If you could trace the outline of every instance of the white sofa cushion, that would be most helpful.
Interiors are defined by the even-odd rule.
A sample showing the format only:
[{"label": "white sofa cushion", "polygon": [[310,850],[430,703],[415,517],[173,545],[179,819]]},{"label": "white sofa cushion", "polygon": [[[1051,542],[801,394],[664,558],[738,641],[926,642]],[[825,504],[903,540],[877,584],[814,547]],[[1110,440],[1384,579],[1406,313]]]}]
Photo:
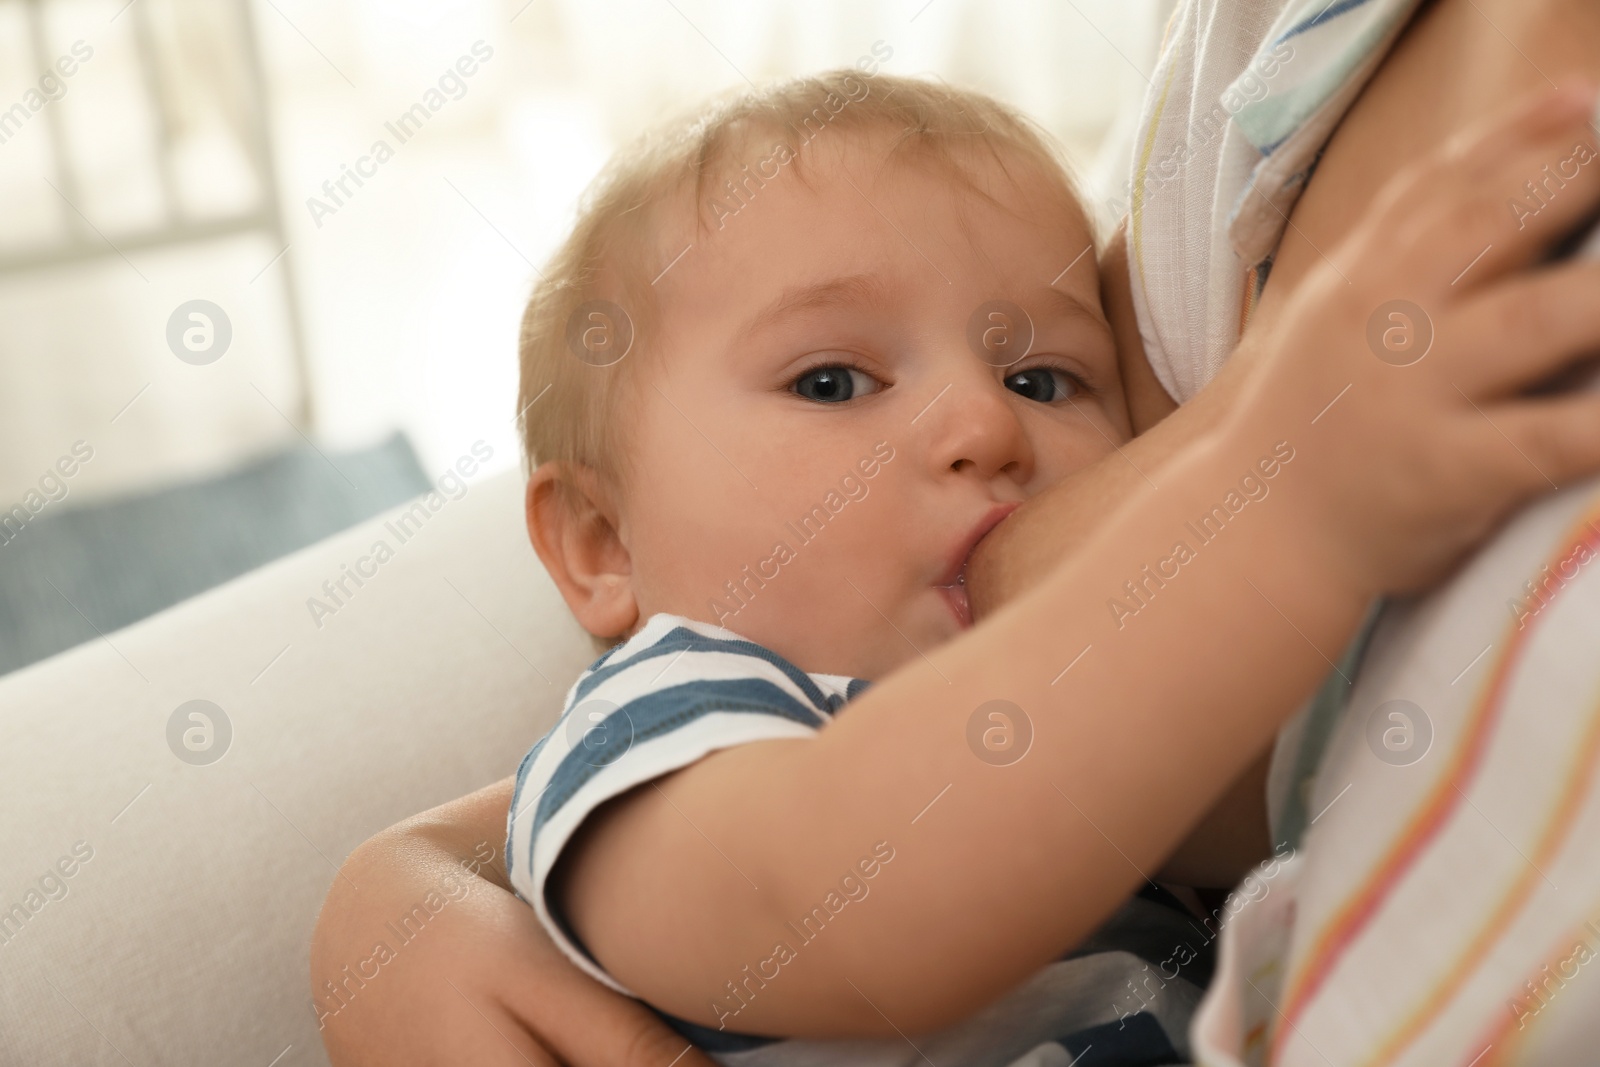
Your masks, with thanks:
[{"label": "white sofa cushion", "polygon": [[[461,497],[415,513],[403,528],[393,511],[118,632],[0,680],[0,805],[7,827],[0,879],[0,1061],[11,1063],[152,1063],[325,1064],[308,983],[309,940],[317,911],[339,864],[354,846],[384,826],[507,775],[556,715],[568,686],[595,653],[531,551],[521,520],[522,479],[515,471],[474,482]],[[232,737],[222,758],[201,766],[183,761],[168,744],[169,721],[179,706],[196,699],[214,702],[231,722]],[[337,605],[321,588],[363,558],[367,578]],[[380,565],[368,553],[381,539],[394,554]],[[312,596],[335,609],[313,620]]]}]

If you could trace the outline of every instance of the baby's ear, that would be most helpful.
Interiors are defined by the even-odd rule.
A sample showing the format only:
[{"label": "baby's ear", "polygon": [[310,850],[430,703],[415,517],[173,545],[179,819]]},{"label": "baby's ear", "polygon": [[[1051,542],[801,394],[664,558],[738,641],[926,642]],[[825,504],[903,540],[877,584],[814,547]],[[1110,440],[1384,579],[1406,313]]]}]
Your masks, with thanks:
[{"label": "baby's ear", "polygon": [[631,559],[617,532],[616,510],[601,478],[589,467],[550,461],[531,472],[525,493],[526,525],[535,550],[580,624],[590,633],[601,638],[616,638],[631,632],[639,618],[633,589]]}]

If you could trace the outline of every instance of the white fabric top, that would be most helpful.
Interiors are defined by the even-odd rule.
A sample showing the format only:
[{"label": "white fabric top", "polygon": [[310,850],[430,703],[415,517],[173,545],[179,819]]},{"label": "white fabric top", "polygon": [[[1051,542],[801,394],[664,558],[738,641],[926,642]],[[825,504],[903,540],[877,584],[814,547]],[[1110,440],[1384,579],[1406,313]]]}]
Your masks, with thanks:
[{"label": "white fabric top", "polygon": [[1287,224],[1287,219],[1326,140],[1405,25],[1419,0],[1189,0],[1175,8],[1142,111],[1131,176],[1128,244],[1133,297],[1147,357],[1160,382],[1179,403],[1191,398],[1213,378],[1235,346]]}]

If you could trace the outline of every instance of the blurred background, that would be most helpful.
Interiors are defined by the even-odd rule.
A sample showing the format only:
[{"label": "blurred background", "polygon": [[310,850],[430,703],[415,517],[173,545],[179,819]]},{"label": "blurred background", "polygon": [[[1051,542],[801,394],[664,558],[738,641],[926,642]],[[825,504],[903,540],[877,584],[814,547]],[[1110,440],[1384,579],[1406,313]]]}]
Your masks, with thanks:
[{"label": "blurred background", "polygon": [[839,66],[889,50],[883,69],[978,88],[1022,108],[1062,140],[1106,222],[1117,213],[1133,125],[1171,0],[0,0],[0,673],[112,630],[425,491],[459,457],[492,449],[485,473],[515,465],[516,327],[535,270],[567,230],[576,198],[609,154],[658,118],[723,88]]}]

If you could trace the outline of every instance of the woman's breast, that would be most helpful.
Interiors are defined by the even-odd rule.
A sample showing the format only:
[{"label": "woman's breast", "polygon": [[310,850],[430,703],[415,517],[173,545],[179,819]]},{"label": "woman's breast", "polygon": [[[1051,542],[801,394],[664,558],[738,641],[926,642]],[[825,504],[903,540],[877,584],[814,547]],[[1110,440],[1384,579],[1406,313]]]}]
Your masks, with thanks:
[{"label": "woman's breast", "polygon": [[1411,161],[1522,94],[1581,76],[1600,81],[1600,7],[1589,0],[1437,0],[1423,7],[1338,127],[1294,211],[1250,326],[1269,321],[1297,281],[1326,255],[1337,260],[1339,244],[1389,178]]}]

